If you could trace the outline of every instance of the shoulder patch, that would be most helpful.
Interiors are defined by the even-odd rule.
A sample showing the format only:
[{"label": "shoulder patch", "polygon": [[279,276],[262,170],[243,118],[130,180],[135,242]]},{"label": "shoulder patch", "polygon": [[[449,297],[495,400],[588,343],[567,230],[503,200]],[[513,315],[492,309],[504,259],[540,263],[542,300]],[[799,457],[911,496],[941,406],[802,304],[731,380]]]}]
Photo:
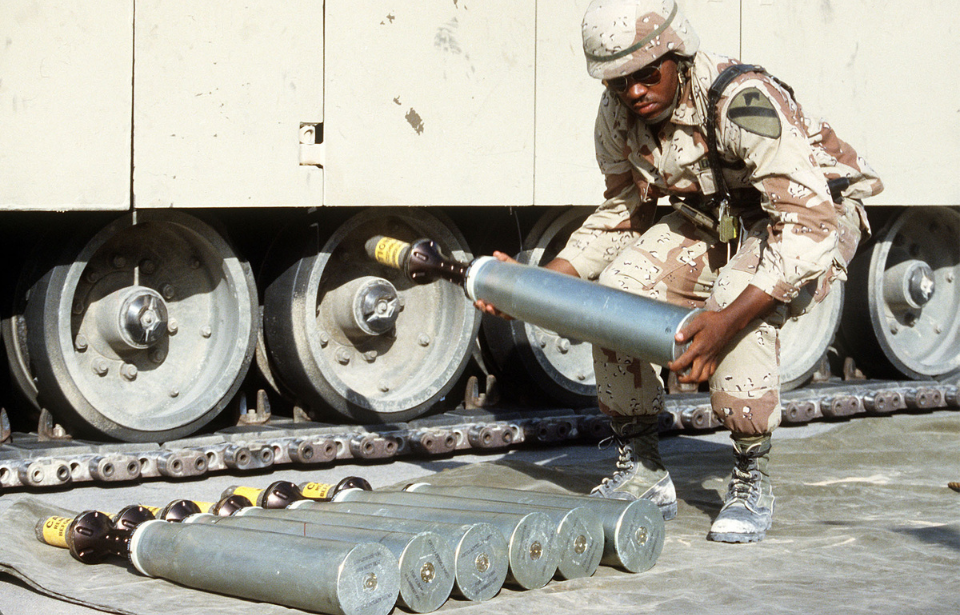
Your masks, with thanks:
[{"label": "shoulder patch", "polygon": [[728,107],[727,116],[736,125],[752,133],[769,138],[779,138],[781,134],[781,126],[779,116],[772,102],[758,88],[752,87],[739,92],[733,99]]}]

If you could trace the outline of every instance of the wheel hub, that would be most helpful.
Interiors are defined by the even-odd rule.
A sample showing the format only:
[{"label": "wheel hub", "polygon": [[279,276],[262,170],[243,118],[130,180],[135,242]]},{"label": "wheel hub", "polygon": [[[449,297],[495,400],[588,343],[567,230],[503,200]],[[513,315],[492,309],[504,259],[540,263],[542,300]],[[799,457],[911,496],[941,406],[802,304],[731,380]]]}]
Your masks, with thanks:
[{"label": "wheel hub", "polygon": [[393,329],[401,309],[400,300],[397,290],[387,279],[371,276],[366,276],[353,280],[334,291],[336,320],[341,329],[347,333],[374,336],[382,335]]},{"label": "wheel hub", "polygon": [[145,292],[138,292],[128,297],[125,301],[121,315],[122,327],[126,337],[135,343],[144,346],[152,346],[158,342],[166,329],[168,318],[165,304],[155,293]]},{"label": "wheel hub", "polygon": [[129,286],[111,293],[97,303],[97,321],[101,333],[110,346],[118,352],[134,350],[142,350],[155,346],[166,334],[168,322],[168,311],[164,300],[160,294],[152,289],[141,286]]},{"label": "wheel hub", "polygon": [[919,260],[908,260],[895,265],[884,273],[884,299],[891,308],[902,310],[923,308],[933,297],[936,289],[934,273],[932,269],[926,262]]}]

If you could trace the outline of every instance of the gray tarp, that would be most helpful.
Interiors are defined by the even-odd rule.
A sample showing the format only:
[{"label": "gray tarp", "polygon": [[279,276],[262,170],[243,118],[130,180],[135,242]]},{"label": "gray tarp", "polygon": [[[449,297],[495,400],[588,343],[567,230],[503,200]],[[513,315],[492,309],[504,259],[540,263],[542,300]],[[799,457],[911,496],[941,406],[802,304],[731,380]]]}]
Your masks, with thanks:
[{"label": "gray tarp", "polygon": [[[481,604],[452,599],[440,610],[489,615],[505,613],[775,613],[960,613],[960,495],[947,487],[947,482],[960,480],[960,412],[943,411],[930,414],[861,418],[806,437],[791,437],[789,428],[777,433],[771,466],[778,501],[774,527],[761,544],[729,545],[706,542],[704,536],[719,507],[732,457],[724,436],[670,438],[664,441],[665,462],[672,471],[680,499],[678,518],[668,523],[663,553],[653,570],[637,575],[602,566],[594,578],[552,582],[536,592],[505,589],[495,599]],[[26,494],[13,494],[17,500],[0,515],[0,568],[42,593],[115,613],[146,614],[292,613],[298,611],[203,593],[142,576],[120,562],[85,567],[63,552],[37,543],[33,526],[39,517],[54,513],[72,514]],[[453,468],[425,477],[438,484],[488,484],[528,489],[586,492],[605,472],[616,449],[603,451],[607,466],[585,461],[587,446],[556,448],[554,458],[541,465],[519,460],[520,454],[468,465],[446,462]],[[423,468],[442,467],[445,461],[423,462]],[[258,476],[257,485],[277,478]],[[6,615],[20,615],[5,605]],[[341,473],[362,471],[343,467]]]}]

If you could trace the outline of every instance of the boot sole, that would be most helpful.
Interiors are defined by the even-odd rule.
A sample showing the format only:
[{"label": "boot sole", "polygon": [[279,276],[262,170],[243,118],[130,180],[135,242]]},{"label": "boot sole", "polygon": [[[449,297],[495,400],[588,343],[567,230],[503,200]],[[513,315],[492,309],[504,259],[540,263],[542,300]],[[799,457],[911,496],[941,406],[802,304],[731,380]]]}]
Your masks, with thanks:
[{"label": "boot sole", "polygon": [[707,540],[712,541],[728,543],[752,543],[762,541],[765,537],[765,532],[745,534],[739,533],[719,533],[709,532],[707,535]]}]

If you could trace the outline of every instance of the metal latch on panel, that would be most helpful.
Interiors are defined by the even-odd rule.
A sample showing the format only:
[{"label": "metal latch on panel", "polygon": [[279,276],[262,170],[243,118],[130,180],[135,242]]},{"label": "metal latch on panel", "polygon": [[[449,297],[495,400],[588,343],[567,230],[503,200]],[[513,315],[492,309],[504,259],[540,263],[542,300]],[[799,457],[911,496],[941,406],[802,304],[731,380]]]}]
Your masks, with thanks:
[{"label": "metal latch on panel", "polygon": [[299,140],[300,145],[299,154],[299,161],[300,165],[314,165],[323,167],[325,162],[325,148],[323,142],[323,123],[300,123]]}]

